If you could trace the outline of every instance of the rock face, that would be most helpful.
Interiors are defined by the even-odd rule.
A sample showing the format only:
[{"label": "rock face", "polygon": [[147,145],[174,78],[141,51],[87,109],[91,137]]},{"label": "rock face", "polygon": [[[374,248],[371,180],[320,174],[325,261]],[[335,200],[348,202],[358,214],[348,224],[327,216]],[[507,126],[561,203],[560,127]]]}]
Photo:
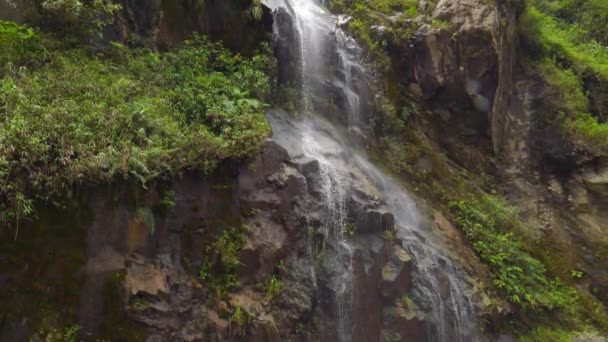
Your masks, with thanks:
[{"label": "rock face", "polygon": [[267,7],[261,5],[261,11],[259,19],[252,15],[251,7],[252,3],[248,0],[232,0],[228,1],[216,0],[182,0],[178,1],[164,0],[121,0],[122,12],[116,26],[116,32],[108,33],[110,38],[122,41],[133,41],[148,45],[164,47],[179,44],[185,39],[191,38],[193,32],[208,36],[211,40],[222,41],[227,48],[246,54],[251,54],[259,47],[259,43],[268,40],[272,31],[272,17]]},{"label": "rock face", "polygon": [[300,49],[298,33],[296,31],[296,25],[293,21],[292,17],[285,8],[280,8],[274,15],[274,24],[276,28],[274,36],[274,54],[278,61],[278,76],[277,80],[279,84],[294,88],[301,86],[300,73],[293,71],[298,70],[298,65],[300,65]]},{"label": "rock face", "polygon": [[[423,98],[437,113],[441,113],[441,118],[449,123],[442,125],[442,130],[454,130],[449,135],[461,135],[466,131],[481,138],[483,143],[491,142],[492,150],[501,154],[508,142],[505,130],[509,128],[509,113],[510,99],[513,92],[513,69],[516,62],[515,47],[517,43],[517,14],[521,10],[520,5],[506,4],[501,2],[497,4],[476,0],[441,0],[432,8],[430,3],[423,1],[419,4],[419,13],[430,13],[416,18],[418,28],[411,41],[389,41],[388,48],[393,68],[399,76],[395,79],[414,94]],[[445,141],[445,145],[455,143]]]},{"label": "rock face", "polygon": [[[89,198],[90,214],[79,224],[86,233],[86,258],[70,272],[81,270],[83,278],[76,312],[82,335],[112,338],[128,336],[125,330],[107,331],[112,312],[119,312],[128,329],[137,329],[139,338],[151,341],[183,340],[188,341],[217,341],[236,340],[259,341],[302,340],[336,340],[338,328],[336,298],[340,292],[332,278],[340,275],[330,266],[340,262],[334,249],[338,248],[324,231],[317,230],[327,212],[323,203],[318,203],[314,190],[321,179],[319,165],[310,160],[296,161],[290,159],[283,148],[270,139],[260,156],[250,164],[238,168],[225,177],[203,179],[194,174],[185,174],[167,184],[154,184],[147,190],[125,186],[114,186],[95,190]],[[353,247],[352,310],[351,320],[353,340],[381,341],[383,335],[401,336],[401,340],[418,341],[425,336],[424,322],[401,296],[410,289],[412,259],[400,246],[401,240],[383,238],[383,233],[395,229],[392,216],[375,197],[359,188],[350,197],[349,215],[354,223],[351,243]],[[239,267],[234,271],[240,285],[220,295],[212,284],[217,273],[201,279],[199,272],[208,257],[206,246],[222,247],[213,239],[234,226],[242,226],[244,242],[238,250]],[[280,285],[274,293],[269,286],[271,279],[279,280]],[[2,329],[0,336],[15,336],[9,326]],[[167,196],[173,198],[174,204],[165,206]],[[60,219],[58,225],[69,224]]]},{"label": "rock face", "polygon": [[[523,1],[441,0],[434,4],[428,1],[420,1],[416,23],[418,28],[410,41],[389,41],[388,49],[395,74],[392,81],[399,83],[430,110],[433,115],[427,118],[434,126],[425,133],[439,144],[445,153],[469,170],[475,165],[484,165],[498,176],[507,198],[520,209],[522,220],[530,237],[563,249],[578,251],[561,260],[566,266],[584,271],[589,284],[589,291],[605,301],[606,265],[604,238],[608,232],[608,210],[606,198],[606,158],[590,151],[562,134],[554,99],[562,97],[534,69],[524,57],[516,55],[521,46],[518,35],[518,18],[523,9]],[[603,113],[601,100],[595,100],[600,90],[590,94],[595,113]],[[382,36],[382,30],[377,28],[377,34]]]}]

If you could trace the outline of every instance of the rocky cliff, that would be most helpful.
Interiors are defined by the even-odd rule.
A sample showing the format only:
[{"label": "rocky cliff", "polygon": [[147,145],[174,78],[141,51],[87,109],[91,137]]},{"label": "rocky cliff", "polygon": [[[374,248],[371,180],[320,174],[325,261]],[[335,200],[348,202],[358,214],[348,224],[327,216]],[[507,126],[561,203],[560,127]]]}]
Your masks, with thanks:
[{"label": "rocky cliff", "polygon": [[[395,216],[377,196],[379,190],[360,174],[350,172],[345,200],[352,260],[341,259],[340,246],[323,225],[330,215],[322,194],[324,172],[317,161],[291,155],[274,140],[267,140],[259,157],[242,163],[224,163],[213,176],[187,171],[174,178],[150,184],[147,189],[125,182],[80,189],[68,206],[41,211],[38,219],[21,227],[21,235],[32,239],[2,242],[0,284],[7,307],[0,316],[0,340],[44,340],[57,333],[46,328],[78,322],[81,337],[157,341],[227,341],[338,340],[340,276],[329,264],[352,269],[352,341],[420,341],[430,339],[426,318],[407,295],[412,288],[414,258],[402,246],[407,243],[395,235]],[[415,28],[407,40],[389,37],[384,26],[374,27],[376,37],[385,41],[390,63],[384,80],[376,80],[355,62],[352,75],[341,74],[341,56],[327,56],[326,82],[313,95],[313,109],[331,113],[330,120],[344,125],[351,119],[347,114],[353,105],[348,91],[359,93],[364,114],[351,136],[373,150],[383,145],[381,96],[375,94],[384,82],[386,95],[399,107],[419,105],[408,132],[425,143],[403,165],[396,162],[387,167],[406,179],[410,167],[421,180],[404,179],[421,203],[429,204],[427,230],[441,233],[449,253],[466,272],[468,282],[475,284],[474,304],[488,322],[484,339],[497,340],[508,320],[527,321],[522,311],[499,296],[488,266],[483,266],[454,224],[443,188],[451,188],[455,177],[482,193],[504,197],[519,210],[517,218],[524,231],[516,231],[556,263],[548,271],[567,279],[571,271],[584,272],[584,278],[573,286],[607,305],[608,301],[608,258],[605,239],[608,227],[608,159],[557,133],[552,100],[557,94],[525,59],[518,30],[523,4],[518,1],[453,0],[419,1],[416,16],[406,23]],[[260,19],[252,20],[249,1],[151,1],[123,0],[120,18],[105,35],[112,40],[162,48],[178,44],[195,31],[223,42],[228,48],[248,54],[270,38],[273,23],[271,12],[265,5]],[[274,13],[275,29],[284,32],[274,40],[274,51],[279,61],[278,83],[295,89],[304,81],[295,72],[300,56],[294,24],[287,12]],[[333,36],[330,45],[341,43],[355,49],[346,36]],[[477,182],[487,172],[495,182],[491,187]],[[446,285],[440,288],[441,297],[449,298],[450,287]],[[331,157],[344,162],[353,156],[340,154]],[[436,186],[432,192],[418,186],[423,182]],[[391,94],[389,88],[399,88],[398,94]]]},{"label": "rocky cliff", "polygon": [[[86,191],[77,201],[80,214],[70,219],[60,217],[40,223],[56,231],[79,232],[86,244],[78,248],[79,242],[56,237],[35,252],[49,256],[55,265],[62,265],[55,275],[48,274],[44,266],[24,250],[13,256],[15,262],[22,265],[31,263],[48,287],[39,293],[16,292],[9,302],[44,300],[35,296],[52,297],[61,296],[61,303],[71,303],[69,307],[49,303],[45,319],[54,321],[71,311],[81,326],[81,336],[94,336],[112,339],[129,338],[151,341],[240,340],[261,341],[335,339],[335,290],[330,279],[332,270],[321,267],[325,257],[332,257],[330,237],[319,228],[328,213],[316,188],[320,186],[320,170],[316,161],[293,162],[285,150],[272,141],[268,141],[261,155],[252,163],[236,169],[232,174],[204,179],[194,174],[185,174],[170,182],[152,186],[146,192],[133,187],[119,185]],[[426,329],[411,304],[400,299],[411,283],[410,266],[411,258],[400,246],[400,240],[385,237],[394,229],[392,216],[361,182],[349,196],[349,216],[353,217],[353,241],[356,245],[353,287],[357,340],[380,340],[383,334],[400,333],[412,342],[424,337]],[[25,307],[6,313],[1,337],[8,340],[23,340],[38,323]],[[29,272],[2,273],[5,286],[27,288],[38,283]],[[233,250],[240,263],[234,270],[224,268],[228,240],[241,242]],[[232,275],[240,286],[233,288],[226,282],[213,283],[212,279]],[[58,251],[80,254],[71,263],[57,255]],[[40,224],[24,227],[24,234],[40,234]],[[199,272],[205,263],[211,263],[206,279]],[[53,276],[60,277],[54,285],[46,278]],[[69,293],[65,282],[73,278]],[[46,337],[34,334],[34,340]]]},{"label": "rocky cliff", "polygon": [[259,42],[269,40],[269,35],[272,31],[272,17],[267,7],[260,5],[260,13],[258,18],[252,14],[252,2],[248,0],[228,1],[209,0],[163,1],[159,0],[153,1],[125,0],[119,2],[122,6],[120,18],[114,28],[107,33],[109,38],[125,42],[129,41],[146,45],[165,47],[180,44],[183,40],[191,38],[193,32],[205,35],[215,41],[222,41],[224,45],[231,50],[249,54],[259,47]]},{"label": "rocky cliff", "polygon": [[[555,103],[564,96],[543,77],[531,61],[527,47],[522,41],[520,18],[524,9],[524,1],[494,1],[459,0],[455,1],[421,1],[418,5],[418,15],[409,21],[416,27],[409,39],[395,38],[385,26],[375,27],[373,32],[381,39],[386,39],[391,73],[388,78],[402,89],[401,95],[393,96],[402,106],[413,100],[424,108],[411,123],[433,145],[432,149],[447,157],[451,175],[466,170],[476,175],[488,172],[496,177],[497,186],[486,187],[486,191],[497,191],[519,209],[518,221],[525,227],[522,233],[549,256],[547,263],[552,272],[569,279],[571,270],[581,270],[586,276],[576,286],[586,293],[592,293],[606,304],[604,292],[606,278],[605,236],[607,232],[606,183],[606,156],[565,135],[560,127],[559,110]],[[384,22],[398,27],[398,13]],[[445,177],[436,181],[450,187]],[[594,113],[600,113],[602,108],[595,106]],[[442,163],[432,162],[435,168]]]}]

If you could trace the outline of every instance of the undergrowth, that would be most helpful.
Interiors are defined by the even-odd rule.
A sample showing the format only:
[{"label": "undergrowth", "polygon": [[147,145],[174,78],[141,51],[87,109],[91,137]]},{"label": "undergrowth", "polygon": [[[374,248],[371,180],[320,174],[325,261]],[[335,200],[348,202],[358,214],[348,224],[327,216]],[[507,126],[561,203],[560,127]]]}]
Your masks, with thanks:
[{"label": "undergrowth", "polygon": [[270,129],[263,112],[264,102],[269,94],[274,61],[267,49],[249,59],[231,53],[218,44],[197,36],[179,50],[163,53],[142,49],[131,49],[116,43],[104,49],[94,49],[87,46],[67,47],[52,37],[13,23],[2,22],[0,28],[0,61],[4,62],[0,76],[0,224],[14,224],[21,219],[35,217],[35,206],[40,203],[61,205],[62,198],[69,197],[74,186],[106,182],[118,177],[138,180],[143,186],[152,179],[171,175],[186,169],[210,171],[222,160],[248,158],[258,151],[264,138],[270,135]]},{"label": "undergrowth", "polygon": [[[205,246],[203,253],[203,261],[199,270],[199,278],[203,283],[207,287],[212,291],[217,298],[224,299],[232,291],[239,288],[240,284],[236,272],[241,263],[239,254],[245,243],[245,231],[246,227],[242,226],[236,227],[230,226],[224,228],[218,236],[207,236],[208,243]],[[216,234],[211,231],[206,231],[207,234]]]},{"label": "undergrowth", "polygon": [[[529,0],[525,13],[521,17],[520,28],[528,51],[535,60],[536,67],[550,85],[562,93],[561,99],[554,100],[554,105],[565,130],[572,138],[585,144],[592,150],[601,153],[608,153],[608,124],[604,122],[607,114],[604,107],[608,104],[608,49],[606,36],[602,34],[608,32],[608,4],[600,0]],[[590,92],[595,92],[594,98],[595,106],[590,106]]]}]

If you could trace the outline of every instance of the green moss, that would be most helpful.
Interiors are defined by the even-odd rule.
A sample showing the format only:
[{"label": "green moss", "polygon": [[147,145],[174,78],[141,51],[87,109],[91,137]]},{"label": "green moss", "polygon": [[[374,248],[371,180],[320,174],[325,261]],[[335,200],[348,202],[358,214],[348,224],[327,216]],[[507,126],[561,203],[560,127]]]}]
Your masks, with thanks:
[{"label": "green moss", "polygon": [[533,5],[528,6],[522,18],[521,26],[524,34],[527,40],[534,45],[538,52],[545,54],[552,54],[558,57],[567,59],[573,63],[572,66],[579,74],[586,71],[594,72],[604,79],[608,79],[608,48],[593,39],[585,39],[585,32],[581,31],[579,26],[567,23],[548,13],[544,13],[533,4],[548,0],[531,1]]}]

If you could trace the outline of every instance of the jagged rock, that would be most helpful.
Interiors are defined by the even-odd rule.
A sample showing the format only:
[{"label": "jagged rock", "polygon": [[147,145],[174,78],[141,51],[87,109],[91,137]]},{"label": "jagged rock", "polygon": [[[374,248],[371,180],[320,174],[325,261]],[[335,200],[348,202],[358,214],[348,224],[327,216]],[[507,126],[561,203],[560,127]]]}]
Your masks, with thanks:
[{"label": "jagged rock", "polygon": [[381,291],[383,296],[387,298],[393,298],[403,291],[408,288],[411,281],[411,274],[410,276],[412,258],[405,250],[398,246],[394,246],[389,257],[389,260],[382,270],[382,274]]},{"label": "jagged rock", "polygon": [[393,214],[387,209],[380,205],[375,195],[363,189],[365,184],[361,184],[361,186],[354,186],[353,190],[348,202],[349,215],[352,219],[353,223],[356,227],[358,233],[381,233],[385,231],[394,229],[395,220]]},{"label": "jagged rock", "polygon": [[598,168],[597,171],[592,171],[588,172],[583,176],[583,180],[589,190],[593,192],[608,198],[608,161],[603,166]]},{"label": "jagged rock", "polygon": [[260,316],[251,324],[249,336],[248,340],[255,342],[277,342],[281,341],[281,337],[277,328],[275,320],[273,316],[268,314],[264,314]]},{"label": "jagged rock", "polygon": [[130,294],[135,295],[139,293],[149,294],[155,296],[161,293],[167,294],[170,292],[168,283],[167,282],[167,274],[165,270],[160,269],[156,266],[151,264],[146,264],[142,265],[134,263],[127,268],[127,272],[124,281],[124,287]]},{"label": "jagged rock", "polygon": [[410,309],[406,308],[399,304],[383,309],[384,327],[382,331],[382,336],[399,336],[401,341],[423,341],[427,339],[425,326],[423,321],[416,316]]},{"label": "jagged rock", "polygon": [[181,330],[179,336],[180,340],[189,342],[198,341],[202,341],[204,336],[203,337],[203,332],[198,325],[198,322],[194,321],[189,321],[191,322],[186,323],[184,327]]},{"label": "jagged rock", "polygon": [[370,28],[373,36],[374,38],[379,40],[384,39],[386,31],[387,30],[386,26],[380,25],[372,25]]},{"label": "jagged rock", "polygon": [[116,2],[122,5],[121,15],[115,26],[114,32],[106,32],[106,39],[124,42],[128,40],[135,41],[148,46],[168,46],[180,44],[183,40],[191,38],[192,31],[208,36],[211,40],[220,41],[228,48],[248,55],[253,53],[259,46],[260,42],[268,40],[268,36],[272,33],[272,16],[269,9],[265,5],[261,5],[262,13],[260,21],[252,22],[248,10],[252,2],[245,0],[217,1],[213,0],[192,1],[188,0],[172,1],[150,0],[120,0]]},{"label": "jagged rock", "polygon": [[230,324],[227,320],[221,318],[216,311],[209,309],[205,308],[202,312],[206,315],[209,326],[216,336],[221,336],[225,335],[228,329]]}]

